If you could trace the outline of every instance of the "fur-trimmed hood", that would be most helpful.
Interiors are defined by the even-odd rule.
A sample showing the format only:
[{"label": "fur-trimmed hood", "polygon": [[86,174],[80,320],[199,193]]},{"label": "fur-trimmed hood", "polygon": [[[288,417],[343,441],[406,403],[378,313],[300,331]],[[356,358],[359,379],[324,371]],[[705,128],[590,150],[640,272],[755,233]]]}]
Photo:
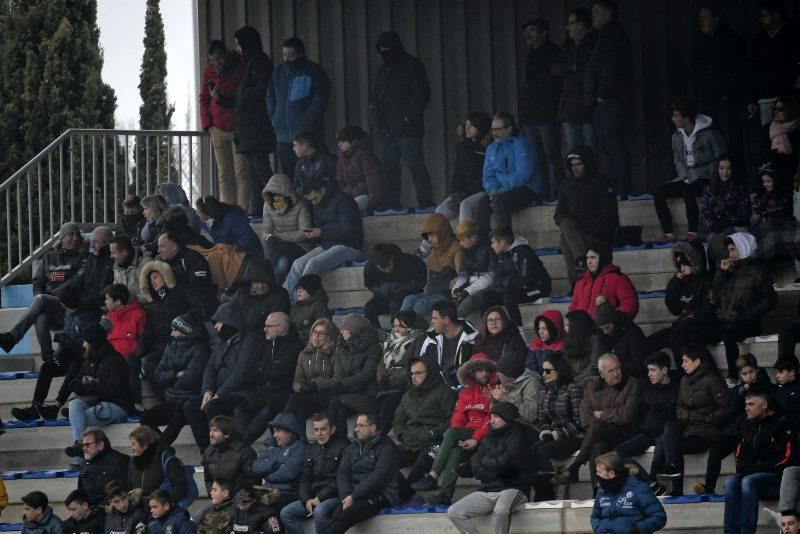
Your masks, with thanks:
[{"label": "fur-trimmed hood", "polygon": [[154,299],[149,281],[149,274],[154,271],[158,272],[164,277],[167,289],[173,289],[177,283],[172,269],[167,263],[159,260],[154,260],[143,265],[139,274],[139,280],[140,294],[143,299],[148,302],[153,302]]},{"label": "fur-trimmed hood", "polygon": [[688,259],[695,274],[701,274],[707,271],[707,259],[704,247],[697,239],[691,242],[683,241],[679,241],[675,243],[671,250],[673,263],[675,263],[677,256],[681,254]]},{"label": "fur-trimmed hood", "polygon": [[459,367],[457,371],[457,377],[460,383],[464,385],[476,385],[472,377],[473,372],[482,368],[489,370],[490,374],[488,385],[496,382],[496,365],[484,352],[472,355],[469,360]]}]

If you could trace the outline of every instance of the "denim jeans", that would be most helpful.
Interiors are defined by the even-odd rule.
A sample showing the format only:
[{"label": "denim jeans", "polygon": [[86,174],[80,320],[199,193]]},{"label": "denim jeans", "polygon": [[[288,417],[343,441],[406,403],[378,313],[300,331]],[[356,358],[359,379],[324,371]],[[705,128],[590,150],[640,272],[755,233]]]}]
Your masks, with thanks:
[{"label": "denim jeans", "polygon": [[276,244],[267,246],[265,254],[265,258],[272,264],[274,273],[274,279],[276,284],[283,284],[291,266],[294,261],[305,254],[306,252],[299,244],[287,241],[281,241]]},{"label": "denim jeans", "polygon": [[[556,122],[550,123],[527,123],[522,125],[525,135],[539,157],[540,168],[534,170],[534,188],[539,198],[558,199],[560,182],[564,175],[564,164],[561,154],[561,130]],[[546,184],[544,178],[546,176]]]},{"label": "denim jeans", "polygon": [[296,299],[294,289],[297,283],[302,276],[312,274],[316,274],[320,275],[333,269],[341,265],[343,262],[357,259],[362,255],[359,250],[343,245],[334,245],[327,249],[318,246],[295,260],[283,285],[283,286],[289,293],[293,303]]},{"label": "denim jeans", "polygon": [[434,304],[444,300],[448,300],[448,296],[441,294],[428,294],[420,293],[405,297],[400,309],[403,311],[414,311],[418,316],[422,316],[430,312]]},{"label": "denim jeans", "polygon": [[[69,418],[72,430],[73,438],[78,441],[88,426],[96,427],[105,426],[110,424],[121,417],[127,416],[127,412],[121,407],[113,403],[107,402],[102,402],[93,406],[78,398],[69,402],[68,406],[69,412]],[[76,457],[77,463],[83,463],[83,457]]]},{"label": "denim jeans", "polygon": [[[306,519],[307,513],[305,505],[300,499],[282,508],[280,514],[280,518],[285,530],[287,534],[302,534],[305,532],[300,522]],[[323,501],[313,509],[313,516],[315,527],[316,534],[325,534],[332,514],[339,502],[339,498],[331,498]]]},{"label": "denim jeans", "polygon": [[748,475],[738,474],[729,477],[725,483],[724,534],[755,534],[757,523],[759,499],[775,499],[779,497],[779,490],[781,474],[762,472]]},{"label": "denim jeans", "polygon": [[593,149],[595,145],[594,132],[594,128],[592,122],[581,123],[567,122],[562,123],[566,145],[566,150],[569,151],[581,145],[586,146]]},{"label": "denim jeans", "polygon": [[616,99],[610,99],[596,104],[593,110],[593,122],[595,133],[595,141],[598,149],[606,163],[608,176],[615,182],[615,191],[618,195],[631,193],[630,156],[625,138],[625,122],[623,118],[623,103]]},{"label": "denim jeans", "polygon": [[382,138],[378,146],[378,155],[383,167],[385,179],[385,187],[382,200],[385,207],[396,208],[401,207],[401,176],[400,159],[404,160],[414,181],[418,206],[425,207],[434,205],[431,181],[424,159],[422,137],[402,137],[391,139]]}]

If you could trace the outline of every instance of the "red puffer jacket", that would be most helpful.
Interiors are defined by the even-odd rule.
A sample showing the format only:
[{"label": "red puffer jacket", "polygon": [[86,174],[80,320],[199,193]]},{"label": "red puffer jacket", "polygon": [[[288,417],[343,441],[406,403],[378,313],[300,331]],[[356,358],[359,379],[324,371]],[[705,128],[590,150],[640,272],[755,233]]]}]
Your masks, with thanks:
[{"label": "red puffer jacket", "polygon": [[[449,425],[454,428],[462,428],[475,429],[472,438],[480,442],[488,431],[491,400],[490,390],[496,382],[496,365],[485,353],[479,353],[474,355],[458,369],[457,375],[461,384],[465,386],[459,393],[456,405]],[[478,384],[473,378],[473,373],[479,369],[488,369],[490,373],[488,382],[484,385]]]},{"label": "red puffer jacket", "polygon": [[603,294],[615,310],[626,313],[631,319],[635,319],[639,308],[639,303],[636,290],[629,278],[620,272],[619,268],[612,264],[607,264],[593,280],[590,271],[585,272],[575,285],[572,301],[568,311],[585,310],[594,320],[596,304],[596,297]]},{"label": "red puffer jacket", "polygon": [[[231,60],[231,65],[220,74],[215,73],[211,66],[207,65],[202,74],[199,98],[202,129],[207,130],[212,126],[226,132],[234,132],[234,102],[236,93],[244,72],[242,62],[234,56]],[[220,101],[211,98],[208,85],[209,81],[220,88]]]},{"label": "red puffer jacket", "polygon": [[138,340],[144,328],[146,317],[146,312],[137,299],[131,299],[130,303],[122,308],[114,311],[110,311],[106,314],[112,325],[112,329],[108,334],[107,339],[114,349],[123,356],[127,357],[135,352]]}]

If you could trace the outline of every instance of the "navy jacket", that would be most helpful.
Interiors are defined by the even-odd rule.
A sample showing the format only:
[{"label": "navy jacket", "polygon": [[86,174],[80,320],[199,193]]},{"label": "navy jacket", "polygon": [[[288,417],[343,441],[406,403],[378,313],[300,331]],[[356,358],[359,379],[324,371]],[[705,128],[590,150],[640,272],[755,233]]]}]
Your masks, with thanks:
[{"label": "navy jacket", "polygon": [[337,473],[336,483],[339,497],[352,496],[354,500],[362,500],[382,495],[390,505],[397,505],[399,498],[397,480],[397,473],[399,466],[400,452],[392,439],[378,432],[375,436],[367,441],[355,440],[346,448]]},{"label": "navy jacket", "polygon": [[[162,358],[155,370],[155,379],[165,390],[165,395],[168,400],[181,403],[200,395],[204,372],[209,356],[207,342],[200,336],[195,337],[186,337],[172,338],[165,350]],[[185,372],[180,378],[176,377],[178,372]]]},{"label": "navy jacket", "polygon": [[648,483],[633,475],[628,475],[625,483],[618,492],[611,493],[601,488],[597,492],[591,518],[592,529],[594,534],[617,534],[631,532],[635,526],[640,534],[649,534],[657,531],[665,526],[667,518],[662,505],[650,488]]},{"label": "navy jacket", "polygon": [[343,245],[360,250],[363,244],[363,227],[361,214],[355,201],[352,197],[338,190],[330,190],[326,189],[325,195],[318,204],[313,205],[313,215],[316,227],[322,231],[319,240],[319,244],[324,250],[336,245]]},{"label": "navy jacket", "polygon": [[263,252],[260,239],[251,227],[247,214],[240,206],[225,204],[223,214],[222,220],[215,220],[211,228],[206,227],[215,244],[223,243],[234,245],[239,249],[248,252]]},{"label": "navy jacket", "polygon": [[191,521],[188,511],[175,505],[171,510],[168,515],[160,519],[150,518],[147,525],[147,534],[194,534],[197,528],[194,522]]}]

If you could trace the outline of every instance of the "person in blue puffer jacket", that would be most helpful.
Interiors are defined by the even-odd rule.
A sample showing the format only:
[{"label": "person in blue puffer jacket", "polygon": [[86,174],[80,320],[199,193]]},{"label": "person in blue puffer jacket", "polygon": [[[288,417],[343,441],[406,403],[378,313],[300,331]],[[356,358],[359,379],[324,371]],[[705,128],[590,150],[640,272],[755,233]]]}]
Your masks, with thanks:
[{"label": "person in blue puffer jacket", "polygon": [[593,534],[648,534],[658,531],[666,525],[667,517],[662,505],[651,489],[648,482],[643,478],[638,476],[637,468],[626,466],[620,456],[613,452],[595,458],[597,478],[600,486],[597,492],[591,517]]},{"label": "person in blue puffer jacket", "polygon": [[280,497],[275,505],[278,509],[298,499],[298,488],[299,480],[303,470],[307,440],[304,426],[300,423],[294,414],[287,412],[281,412],[268,425],[271,435],[266,440],[266,447],[252,463],[251,470],[253,475],[263,478],[264,485],[273,488],[280,489]]},{"label": "person in blue puffer jacket", "polygon": [[240,206],[220,202],[214,197],[210,195],[196,199],[197,212],[203,222],[203,229],[207,231],[216,245],[222,243],[233,245],[237,248],[246,252],[256,253],[259,257],[263,256],[263,249],[260,239],[251,226],[247,213]]}]

